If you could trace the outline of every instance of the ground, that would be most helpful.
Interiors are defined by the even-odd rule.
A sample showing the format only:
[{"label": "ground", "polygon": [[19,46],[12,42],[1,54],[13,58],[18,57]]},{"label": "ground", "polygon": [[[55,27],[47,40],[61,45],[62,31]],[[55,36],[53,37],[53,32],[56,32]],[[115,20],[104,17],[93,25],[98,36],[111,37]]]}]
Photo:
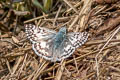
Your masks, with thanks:
[{"label": "ground", "polygon": [[[114,0],[73,0],[53,1],[51,7],[46,8],[45,6],[42,10],[42,8],[35,4],[38,3],[43,3],[41,2],[33,2],[38,0],[27,0],[29,1],[23,0],[13,0],[13,2],[9,2],[9,0],[3,1],[5,0],[1,0],[0,3],[0,80],[120,80],[120,24],[120,1]],[[66,26],[68,32],[83,32],[85,31],[89,33],[89,37],[86,43],[80,47],[76,49],[74,53],[68,58],[62,61],[58,62],[52,62],[44,59],[36,55],[34,51],[32,49],[31,43],[27,38],[25,33],[25,29],[24,25],[27,24],[34,24],[37,26],[48,28],[57,31],[63,26]]]}]

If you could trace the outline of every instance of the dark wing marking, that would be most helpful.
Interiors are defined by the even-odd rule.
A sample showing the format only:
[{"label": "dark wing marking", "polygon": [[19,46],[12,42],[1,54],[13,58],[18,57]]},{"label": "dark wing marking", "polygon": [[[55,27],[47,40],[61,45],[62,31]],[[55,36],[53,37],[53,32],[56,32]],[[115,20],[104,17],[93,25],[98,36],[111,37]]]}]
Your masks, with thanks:
[{"label": "dark wing marking", "polygon": [[51,30],[46,28],[41,27],[37,27],[34,25],[30,24],[26,24],[25,27],[25,31],[27,35],[27,38],[33,43],[40,42],[42,40],[48,40],[52,38],[56,35],[56,31]]}]

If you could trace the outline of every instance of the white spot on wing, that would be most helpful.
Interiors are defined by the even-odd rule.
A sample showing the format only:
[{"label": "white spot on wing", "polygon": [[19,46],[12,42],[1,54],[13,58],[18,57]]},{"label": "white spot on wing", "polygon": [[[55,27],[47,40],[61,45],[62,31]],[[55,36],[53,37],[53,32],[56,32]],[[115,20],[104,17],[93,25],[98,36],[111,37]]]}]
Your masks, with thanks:
[{"label": "white spot on wing", "polygon": [[41,45],[40,43],[41,48],[45,48],[46,46],[46,42],[41,42]]}]

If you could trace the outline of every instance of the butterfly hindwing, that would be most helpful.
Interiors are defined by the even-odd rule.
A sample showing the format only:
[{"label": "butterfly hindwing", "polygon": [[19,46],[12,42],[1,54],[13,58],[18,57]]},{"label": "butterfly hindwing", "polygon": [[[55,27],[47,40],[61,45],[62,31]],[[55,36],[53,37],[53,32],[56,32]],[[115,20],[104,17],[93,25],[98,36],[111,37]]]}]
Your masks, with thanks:
[{"label": "butterfly hindwing", "polygon": [[68,57],[72,54],[74,53],[75,49],[79,47],[86,42],[88,37],[88,33],[86,32],[81,32],[83,33],[78,32],[74,33],[70,33],[68,34],[66,39],[63,44],[62,49],[64,50],[61,50],[60,54],[61,52],[60,59],[64,59]]},{"label": "butterfly hindwing", "polygon": [[[40,42],[38,43],[33,43],[32,46],[33,49],[37,55],[44,58],[48,60],[52,60],[53,56],[52,58],[53,53],[51,52],[50,47],[52,50],[52,46],[51,46],[46,42]],[[44,45],[44,46],[43,47],[43,45]]]},{"label": "butterfly hindwing", "polygon": [[75,52],[75,46],[74,48],[70,41],[66,38],[66,39],[61,46],[59,50],[59,52],[60,56],[59,56],[58,60],[60,60],[64,59],[68,57],[72,54],[73,54],[74,50]]}]

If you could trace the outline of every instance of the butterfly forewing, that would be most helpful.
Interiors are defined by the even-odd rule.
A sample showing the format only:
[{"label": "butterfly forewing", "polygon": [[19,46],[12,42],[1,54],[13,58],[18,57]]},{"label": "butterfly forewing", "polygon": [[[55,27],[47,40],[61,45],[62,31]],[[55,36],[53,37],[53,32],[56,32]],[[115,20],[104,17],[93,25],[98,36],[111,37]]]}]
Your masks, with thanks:
[{"label": "butterfly forewing", "polygon": [[89,34],[86,32],[77,32],[73,33],[69,33],[68,36],[69,41],[70,41],[73,46],[73,47],[78,48],[79,47],[87,41]]},{"label": "butterfly forewing", "polygon": [[25,29],[28,39],[33,43],[40,42],[38,41],[44,40],[48,40],[55,36],[56,35],[56,31],[50,30],[46,28],[40,27],[36,27],[35,25],[29,24],[30,25],[25,25]]},{"label": "butterfly forewing", "polygon": [[50,30],[46,28],[38,27],[34,26],[36,25],[28,24],[30,25],[25,25],[25,30],[28,38],[32,43],[32,47],[35,52],[38,56],[42,57],[48,60],[50,60],[54,57],[51,56],[53,55],[52,51],[53,43],[52,45],[55,34],[56,36],[56,31]]}]

